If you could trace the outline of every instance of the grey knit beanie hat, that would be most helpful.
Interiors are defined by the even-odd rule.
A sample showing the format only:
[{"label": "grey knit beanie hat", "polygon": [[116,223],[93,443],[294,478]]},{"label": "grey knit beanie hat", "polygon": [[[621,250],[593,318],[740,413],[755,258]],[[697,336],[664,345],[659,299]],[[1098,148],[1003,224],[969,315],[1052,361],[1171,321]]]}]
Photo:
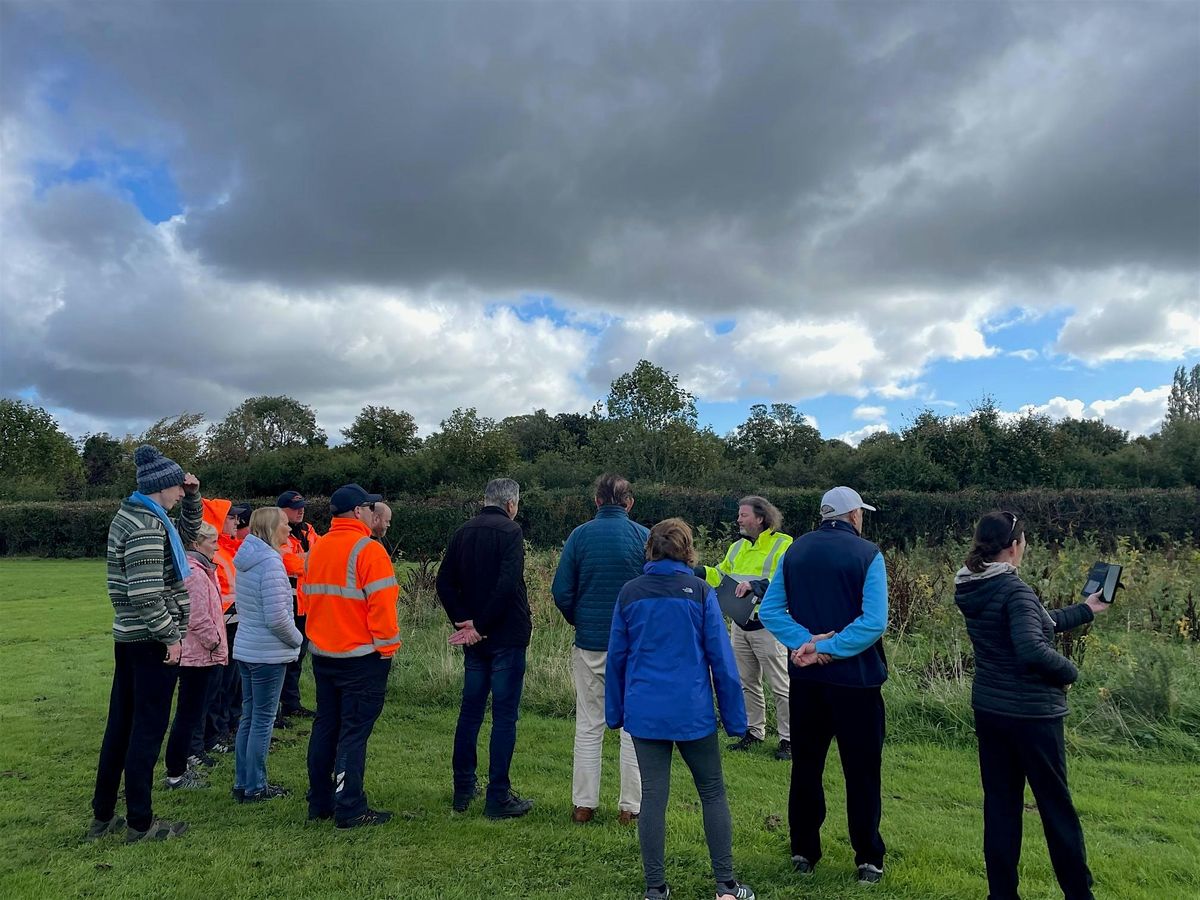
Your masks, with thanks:
[{"label": "grey knit beanie hat", "polygon": [[166,488],[183,485],[185,474],[183,470],[176,462],[165,456],[156,448],[145,443],[136,449],[134,459],[137,469],[137,489],[144,494],[153,494]]}]

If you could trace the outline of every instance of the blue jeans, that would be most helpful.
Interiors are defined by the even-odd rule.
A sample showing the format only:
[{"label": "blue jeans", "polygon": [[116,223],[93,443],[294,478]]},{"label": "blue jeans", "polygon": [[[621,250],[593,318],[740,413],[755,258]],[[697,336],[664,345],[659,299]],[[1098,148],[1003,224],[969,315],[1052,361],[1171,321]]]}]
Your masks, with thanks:
[{"label": "blue jeans", "polygon": [[241,789],[250,794],[264,790],[267,784],[266,761],[283,680],[287,664],[251,663],[238,661],[242,684],[242,714],[235,742],[235,789]]},{"label": "blue jeans", "polygon": [[489,781],[486,798],[491,801],[504,802],[511,790],[509,771],[515,745],[518,711],[526,667],[526,647],[488,647],[486,640],[479,644],[466,647],[464,653],[464,683],[461,707],[454,739],[453,760],[454,790],[456,794],[473,793],[476,783],[478,733],[482,725],[489,693],[492,697],[492,727],[489,750]]}]

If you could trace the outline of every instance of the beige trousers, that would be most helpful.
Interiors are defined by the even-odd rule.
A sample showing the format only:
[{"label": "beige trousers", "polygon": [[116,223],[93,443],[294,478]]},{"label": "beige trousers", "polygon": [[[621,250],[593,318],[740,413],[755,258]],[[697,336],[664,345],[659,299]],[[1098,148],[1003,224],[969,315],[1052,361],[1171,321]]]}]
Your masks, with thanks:
[{"label": "beige trousers", "polygon": [[[576,720],[572,793],[574,806],[596,809],[599,805],[603,740],[606,729],[605,708],[605,667],[607,655],[606,651],[591,651],[572,647],[572,667],[576,696]],[[620,810],[638,814],[641,804],[641,778],[631,737],[621,728],[620,733],[620,792],[618,806]]]},{"label": "beige trousers", "polygon": [[780,740],[790,740],[789,697],[789,681],[787,669],[787,649],[766,629],[747,631],[735,624],[731,624],[731,641],[742,686],[748,721],[748,734],[765,740],[766,708],[762,683],[764,677],[774,694],[777,725]]}]

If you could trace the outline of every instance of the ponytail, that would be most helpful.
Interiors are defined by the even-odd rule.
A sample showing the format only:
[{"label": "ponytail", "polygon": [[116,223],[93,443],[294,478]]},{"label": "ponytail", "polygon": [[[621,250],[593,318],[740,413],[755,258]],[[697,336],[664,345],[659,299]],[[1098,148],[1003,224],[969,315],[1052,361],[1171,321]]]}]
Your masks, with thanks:
[{"label": "ponytail", "polygon": [[965,561],[965,566],[969,571],[977,573],[984,571],[988,563],[992,561],[1015,541],[1019,541],[1024,533],[1024,525],[1015,513],[1004,511],[993,511],[984,515],[977,524],[972,543]]}]

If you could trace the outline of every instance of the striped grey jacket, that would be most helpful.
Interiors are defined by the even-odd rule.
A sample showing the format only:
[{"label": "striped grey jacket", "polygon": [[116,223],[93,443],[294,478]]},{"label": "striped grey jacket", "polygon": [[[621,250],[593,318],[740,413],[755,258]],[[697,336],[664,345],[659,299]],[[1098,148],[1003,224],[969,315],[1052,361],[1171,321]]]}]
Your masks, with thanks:
[{"label": "striped grey jacket", "polygon": [[[165,527],[153,513],[141,506],[124,500],[110,525],[107,546],[107,576],[108,592],[114,608],[113,636],[117,642],[136,642],[154,640],[168,645],[182,640],[186,632],[189,616],[189,602],[184,580],[190,572],[177,573],[174,568]],[[196,539],[202,518],[201,496],[198,492],[194,495],[185,495],[180,504],[181,511],[176,524],[185,545]]]}]

